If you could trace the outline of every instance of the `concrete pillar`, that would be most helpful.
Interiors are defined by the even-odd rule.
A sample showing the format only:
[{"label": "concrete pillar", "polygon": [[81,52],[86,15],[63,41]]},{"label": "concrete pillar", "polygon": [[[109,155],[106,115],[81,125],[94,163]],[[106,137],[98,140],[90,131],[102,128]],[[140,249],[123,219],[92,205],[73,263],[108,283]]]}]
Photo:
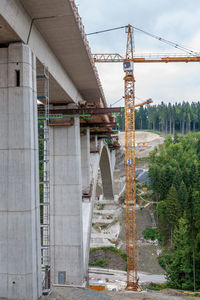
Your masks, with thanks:
[{"label": "concrete pillar", "polygon": [[28,46],[20,43],[10,44],[8,48],[0,48],[0,297],[15,299],[36,300],[41,294],[41,275],[39,209],[39,188],[38,155],[37,118],[36,79],[36,71],[35,58]]},{"label": "concrete pillar", "polygon": [[98,140],[97,136],[93,136],[92,138],[91,136],[90,143],[90,152],[97,152],[98,150]]},{"label": "concrete pillar", "polygon": [[116,150],[112,150],[111,152],[110,150],[110,158],[111,162],[112,172],[114,172],[116,159]]},{"label": "concrete pillar", "polygon": [[108,148],[106,146],[104,147],[103,148],[101,154],[100,161],[99,166],[100,164],[102,182],[103,190],[103,194],[105,199],[109,200],[114,199],[113,186],[113,174],[112,169],[109,152]]},{"label": "concrete pillar", "polygon": [[50,187],[51,191],[50,195],[50,216],[51,236],[50,240],[51,248],[51,278],[53,283],[57,283],[82,284],[84,279],[83,246],[82,208],[82,192],[81,169],[80,131],[80,125],[79,118],[75,118],[73,126],[67,127],[50,127]]},{"label": "concrete pillar", "polygon": [[90,188],[90,131],[88,128],[85,135],[81,136],[81,161],[82,179],[82,190],[85,192],[89,192]]}]

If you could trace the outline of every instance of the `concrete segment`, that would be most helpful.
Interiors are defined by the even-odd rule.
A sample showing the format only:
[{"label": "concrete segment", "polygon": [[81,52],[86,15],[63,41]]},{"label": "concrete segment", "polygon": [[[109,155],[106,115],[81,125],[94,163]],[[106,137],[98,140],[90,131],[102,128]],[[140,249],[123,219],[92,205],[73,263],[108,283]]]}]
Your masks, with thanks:
[{"label": "concrete segment", "polygon": [[82,208],[82,191],[81,168],[80,130],[79,118],[75,118],[74,122],[74,126],[68,127],[50,127],[50,183],[51,189],[50,212],[51,236],[50,240],[51,246],[51,269],[52,283],[57,284],[58,280],[59,272],[66,272],[65,275],[66,283],[73,284],[82,284],[84,280],[83,239]]},{"label": "concrete segment", "polygon": [[[38,158],[37,119],[35,78],[31,75],[35,73],[35,60],[29,47],[19,43],[15,44],[10,44],[7,49],[0,48],[0,69],[4,69],[5,73],[0,75],[0,167],[1,171],[0,176],[0,267],[0,297],[16,299],[35,300],[41,295],[40,246],[39,217],[39,191]],[[16,87],[16,70],[20,70],[20,85]]]}]

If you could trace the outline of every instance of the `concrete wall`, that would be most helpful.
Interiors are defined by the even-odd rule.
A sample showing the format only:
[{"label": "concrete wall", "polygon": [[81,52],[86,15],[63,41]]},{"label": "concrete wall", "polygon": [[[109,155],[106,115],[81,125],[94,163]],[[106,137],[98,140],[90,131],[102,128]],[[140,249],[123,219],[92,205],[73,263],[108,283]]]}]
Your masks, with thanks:
[{"label": "concrete wall", "polygon": [[81,168],[80,130],[79,118],[75,118],[75,122],[73,126],[69,127],[54,127],[50,128],[50,185],[51,192],[50,207],[51,236],[50,240],[51,246],[51,274],[53,283],[58,283],[58,278],[59,272],[65,272],[65,283],[72,284],[82,284],[84,279],[83,245],[82,203],[82,191]]},{"label": "concrete wall", "polygon": [[[39,220],[39,189],[38,156],[37,117],[36,98],[36,73],[35,58],[28,46],[19,43],[15,44],[10,44],[8,48],[0,48],[0,171],[0,276],[0,297],[16,299],[35,300],[41,295],[40,243]],[[16,80],[16,70],[20,71],[20,81],[18,87]]]}]

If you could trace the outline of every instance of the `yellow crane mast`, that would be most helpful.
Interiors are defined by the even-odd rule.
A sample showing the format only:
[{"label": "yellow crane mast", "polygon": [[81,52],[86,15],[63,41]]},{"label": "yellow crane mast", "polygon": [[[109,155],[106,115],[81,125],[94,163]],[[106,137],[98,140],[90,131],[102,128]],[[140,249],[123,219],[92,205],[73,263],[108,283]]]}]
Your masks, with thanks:
[{"label": "yellow crane mast", "polygon": [[187,56],[178,54],[159,54],[135,55],[133,49],[133,26],[129,25],[126,27],[127,35],[126,58],[117,53],[97,54],[93,54],[93,61],[96,63],[109,62],[123,62],[123,66],[125,73],[124,81],[125,95],[124,97],[125,101],[125,158],[126,180],[126,240],[127,262],[127,289],[134,290],[138,290],[138,278],[137,255],[137,244],[136,221],[136,185],[135,162],[135,108],[147,104],[152,103],[152,100],[150,99],[140,104],[135,105],[135,92],[134,63],[146,63],[191,62],[200,62],[200,56],[191,54]]},{"label": "yellow crane mast", "polygon": [[123,63],[125,74],[124,80],[125,94],[125,108],[125,158],[126,180],[126,242],[127,264],[127,289],[138,290],[137,260],[137,244],[136,221],[136,187],[135,164],[135,80],[133,70],[133,29],[129,24],[128,31],[126,53],[126,58]]}]

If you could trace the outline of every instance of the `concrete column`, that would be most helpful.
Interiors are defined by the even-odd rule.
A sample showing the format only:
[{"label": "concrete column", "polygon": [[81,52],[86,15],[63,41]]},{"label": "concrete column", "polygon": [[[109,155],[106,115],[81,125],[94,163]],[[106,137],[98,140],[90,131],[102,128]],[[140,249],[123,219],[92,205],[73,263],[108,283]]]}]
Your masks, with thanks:
[{"label": "concrete column", "polygon": [[83,246],[82,210],[82,192],[81,169],[80,131],[80,125],[79,118],[75,118],[73,127],[50,127],[50,182],[51,194],[50,203],[51,245],[51,276],[53,283],[82,284],[84,279]]},{"label": "concrete column", "polygon": [[100,161],[99,166],[100,164],[102,182],[103,190],[103,194],[105,199],[109,200],[114,199],[113,188],[113,174],[112,169],[109,152],[108,147],[104,146],[101,153]]},{"label": "concrete column", "polygon": [[93,136],[92,138],[91,136],[90,143],[90,151],[93,152],[97,152],[98,148],[98,140],[97,136]]},{"label": "concrete column", "polygon": [[20,43],[10,44],[8,48],[0,48],[0,278],[0,297],[15,299],[36,300],[41,294],[41,275],[39,210],[39,188],[38,155],[37,120],[36,79],[36,73],[35,58],[28,46]]},{"label": "concrete column", "polygon": [[87,128],[86,133],[84,136],[81,136],[81,161],[82,179],[82,190],[85,192],[89,192],[90,188],[90,130],[88,129]]},{"label": "concrete column", "polygon": [[116,159],[116,150],[112,150],[111,152],[110,150],[110,158],[111,162],[112,172],[114,172]]}]

